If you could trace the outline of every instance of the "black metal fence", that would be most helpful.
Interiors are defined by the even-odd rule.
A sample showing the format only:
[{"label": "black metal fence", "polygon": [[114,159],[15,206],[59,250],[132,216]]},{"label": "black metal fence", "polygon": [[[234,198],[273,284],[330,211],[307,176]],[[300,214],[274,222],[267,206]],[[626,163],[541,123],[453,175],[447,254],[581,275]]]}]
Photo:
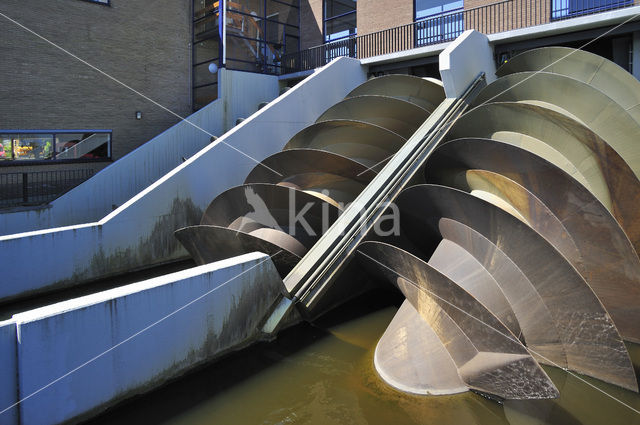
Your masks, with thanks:
[{"label": "black metal fence", "polygon": [[474,29],[485,34],[491,34],[539,25],[562,19],[565,19],[633,6],[634,0],[506,0],[480,7],[449,12],[408,24],[369,34],[362,35],[325,44],[284,56],[282,60],[282,73],[289,73],[310,70],[324,65],[336,57],[345,56],[361,59],[451,41],[468,29]]},{"label": "black metal fence", "polygon": [[551,0],[552,7],[551,18],[553,21],[573,18],[575,17],[589,15],[606,11],[624,8],[634,5],[634,0]]},{"label": "black metal fence", "polygon": [[12,207],[26,205],[36,205],[50,202],[91,177],[96,172],[91,169],[80,169],[76,170],[64,170],[10,173],[0,173],[0,208]]}]

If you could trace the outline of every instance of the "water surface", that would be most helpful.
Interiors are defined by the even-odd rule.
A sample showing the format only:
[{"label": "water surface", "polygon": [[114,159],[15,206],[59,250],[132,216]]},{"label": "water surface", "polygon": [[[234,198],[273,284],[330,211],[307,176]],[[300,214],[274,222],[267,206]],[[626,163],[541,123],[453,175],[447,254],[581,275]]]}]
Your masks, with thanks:
[{"label": "water surface", "polygon": [[[369,296],[336,311],[315,325],[304,324],[286,331],[274,342],[258,344],[193,373],[171,384],[110,411],[91,423],[98,424],[154,423],[170,425],[237,424],[317,424],[321,425],[346,424],[389,424],[486,425],[573,424],[640,425],[640,415],[613,399],[560,369],[544,367],[562,394],[558,400],[497,403],[470,392],[451,396],[412,396],[395,390],[380,380],[373,367],[373,355],[376,343],[397,310],[382,297]],[[580,377],[601,390],[640,411],[640,395],[588,378]],[[634,360],[640,359],[640,346],[630,346]]]}]

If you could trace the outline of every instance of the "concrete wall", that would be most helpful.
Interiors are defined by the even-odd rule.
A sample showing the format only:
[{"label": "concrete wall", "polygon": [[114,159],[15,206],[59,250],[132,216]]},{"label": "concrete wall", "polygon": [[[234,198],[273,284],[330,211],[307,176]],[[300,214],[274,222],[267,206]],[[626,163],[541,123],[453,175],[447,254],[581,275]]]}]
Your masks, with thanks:
[{"label": "concrete wall", "polygon": [[[187,1],[156,0],[151,7],[148,0],[111,0],[111,6],[76,0],[55,1],[43,0],[3,0],[0,4],[0,12],[54,43],[182,116],[191,113],[191,11]],[[0,81],[0,112],[2,129],[113,129],[113,158],[118,159],[178,121],[175,117],[81,62],[2,17],[2,31]],[[143,111],[143,120],[136,120],[135,111]]]},{"label": "concrete wall", "polygon": [[495,74],[496,68],[493,56],[493,50],[489,43],[487,36],[473,30],[467,30],[443,50],[439,57],[439,69],[447,98],[456,98],[464,93],[480,72],[484,72],[487,84],[493,82],[496,78]]},{"label": "concrete wall", "polygon": [[88,281],[183,258],[187,255],[172,233],[178,228],[199,223],[203,211],[213,198],[228,188],[242,183],[249,172],[259,161],[280,150],[294,134],[311,123],[326,109],[340,100],[351,90],[366,80],[366,71],[356,59],[338,58],[315,73],[179,166],[98,222],[0,237],[0,256],[11,259],[11,266],[4,269],[0,280],[0,301],[52,289],[77,285]]},{"label": "concrete wall", "polygon": [[218,76],[220,94],[218,99],[187,118],[189,122],[182,121],[149,141],[96,175],[91,179],[75,188],[45,207],[0,214],[0,235],[5,235],[55,227],[67,226],[99,220],[171,170],[182,163],[182,157],[188,158],[210,143],[210,134],[219,136],[234,126],[236,118],[248,116],[255,112],[261,102],[270,101],[279,95],[278,77],[259,74],[221,69]]},{"label": "concrete wall", "polygon": [[[14,321],[5,321],[0,323],[0,390],[0,413],[18,401],[17,367],[16,326]],[[12,425],[18,423],[18,409],[14,407],[0,414],[0,425]]]},{"label": "concrete wall", "polygon": [[[19,412],[21,424],[51,424],[86,418],[125,398],[160,385],[192,368],[232,350],[241,348],[259,337],[258,326],[280,292],[282,282],[269,256],[259,253],[253,253],[218,262],[18,314],[12,318],[17,328],[18,392],[22,404],[0,417],[0,423],[10,423],[7,414]],[[3,362],[3,379],[0,385],[0,394],[11,386],[4,376],[11,360],[7,364]],[[15,344],[16,332],[13,328],[13,339]],[[5,337],[0,348],[5,349]]]}]

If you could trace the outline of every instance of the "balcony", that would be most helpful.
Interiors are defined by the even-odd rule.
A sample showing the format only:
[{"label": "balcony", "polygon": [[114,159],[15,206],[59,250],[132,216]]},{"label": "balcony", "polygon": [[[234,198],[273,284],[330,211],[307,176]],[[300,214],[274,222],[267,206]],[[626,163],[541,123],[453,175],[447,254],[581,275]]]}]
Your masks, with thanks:
[{"label": "balcony", "polygon": [[507,0],[475,8],[455,10],[424,18],[412,23],[369,34],[357,36],[318,46],[291,54],[283,55],[281,73],[290,73],[314,69],[324,65],[336,57],[347,56],[361,59],[381,55],[388,54],[451,41],[468,29],[474,29],[485,34],[491,34],[535,26],[557,21],[634,6],[634,0]]}]

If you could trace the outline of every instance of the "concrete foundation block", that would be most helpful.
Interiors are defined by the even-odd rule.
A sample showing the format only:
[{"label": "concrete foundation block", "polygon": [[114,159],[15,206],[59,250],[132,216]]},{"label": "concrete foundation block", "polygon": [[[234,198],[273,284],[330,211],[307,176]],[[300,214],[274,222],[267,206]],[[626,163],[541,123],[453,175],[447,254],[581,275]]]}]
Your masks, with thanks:
[{"label": "concrete foundation block", "polygon": [[182,374],[187,370],[247,344],[258,337],[258,326],[279,293],[282,282],[269,257],[260,253],[252,253],[168,275],[15,315],[18,339],[18,385],[20,398],[29,397],[19,405],[20,422],[27,424],[50,424],[86,418],[129,396],[146,391]]},{"label": "concrete foundation block", "polygon": [[480,72],[484,72],[487,84],[496,80],[496,68],[493,55],[493,48],[490,44],[487,36],[474,30],[467,30],[441,52],[439,58],[439,69],[447,98],[456,98],[463,94],[469,86],[476,78]]},{"label": "concrete foundation block", "polygon": [[0,413],[0,425],[13,425],[18,424],[18,410],[17,406],[13,406],[18,400],[17,375],[16,329],[16,324],[12,321],[0,322]]}]

